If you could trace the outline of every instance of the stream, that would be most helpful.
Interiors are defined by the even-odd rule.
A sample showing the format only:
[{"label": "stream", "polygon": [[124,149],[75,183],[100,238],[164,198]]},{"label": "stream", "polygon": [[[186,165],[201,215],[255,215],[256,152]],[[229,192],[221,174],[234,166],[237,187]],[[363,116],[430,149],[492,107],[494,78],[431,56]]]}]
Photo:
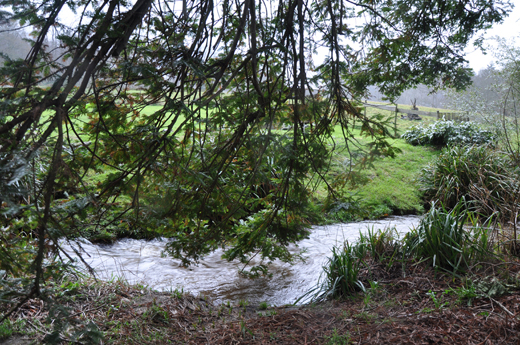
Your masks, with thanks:
[{"label": "stream", "polygon": [[[299,261],[291,265],[276,260],[268,267],[273,276],[250,279],[238,274],[243,265],[238,262],[229,262],[221,258],[222,251],[218,250],[205,257],[198,266],[182,267],[180,260],[161,256],[167,240],[156,239],[151,241],[128,239],[122,239],[111,245],[95,245],[85,240],[81,241],[82,257],[96,272],[99,278],[105,280],[121,277],[131,284],[141,283],[155,290],[170,291],[177,289],[197,295],[204,295],[210,297],[217,303],[229,301],[233,303],[245,300],[254,305],[264,301],[272,305],[281,305],[293,303],[301,296],[317,284],[324,264],[333,246],[341,246],[345,240],[352,242],[359,238],[359,233],[371,228],[375,230],[394,226],[401,237],[413,227],[418,225],[420,216],[394,216],[380,220],[338,224],[323,226],[314,226],[308,239],[299,242],[298,246],[291,245],[290,249],[295,252],[304,248],[304,262]],[[75,258],[74,250],[70,246],[78,248],[77,244],[63,243],[63,247],[68,254]]]}]

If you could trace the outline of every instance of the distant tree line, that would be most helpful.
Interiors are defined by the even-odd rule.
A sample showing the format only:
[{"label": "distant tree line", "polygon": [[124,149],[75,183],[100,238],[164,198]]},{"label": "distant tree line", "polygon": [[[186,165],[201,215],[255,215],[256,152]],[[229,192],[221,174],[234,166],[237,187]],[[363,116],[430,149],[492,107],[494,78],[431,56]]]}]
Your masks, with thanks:
[{"label": "distant tree line", "polygon": [[[491,115],[500,115],[503,110],[503,103],[509,88],[512,63],[507,63],[497,62],[496,64],[492,64],[481,70],[471,77],[471,83],[465,90],[444,89],[436,91],[424,84],[420,84],[413,88],[407,89],[400,94],[394,103],[412,106],[414,100],[418,107],[424,107],[443,108],[469,112],[474,120],[484,120],[485,117]],[[368,100],[384,102],[389,100],[374,86],[370,86],[367,98]]]}]

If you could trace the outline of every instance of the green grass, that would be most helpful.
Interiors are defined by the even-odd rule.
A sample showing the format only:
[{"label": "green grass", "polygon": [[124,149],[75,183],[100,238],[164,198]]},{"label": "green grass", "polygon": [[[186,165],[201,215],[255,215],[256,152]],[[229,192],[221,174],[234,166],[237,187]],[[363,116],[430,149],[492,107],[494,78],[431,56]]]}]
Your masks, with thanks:
[{"label": "green grass", "polygon": [[9,320],[4,320],[0,325],[0,340],[3,340],[8,338],[13,334],[13,330],[11,324]]},{"label": "green grass", "polygon": [[[372,163],[352,168],[356,174],[353,183],[348,184],[342,191],[346,195],[350,193],[355,196],[355,202],[360,210],[367,210],[366,213],[351,219],[362,218],[377,218],[391,214],[420,214],[424,212],[422,197],[417,179],[422,169],[438,156],[440,151],[428,146],[414,146],[407,143],[402,139],[397,138],[388,140],[390,144],[402,152],[393,157],[378,157]],[[335,154],[333,165],[328,176],[332,178],[346,173],[350,168],[350,153],[355,156],[365,155],[363,151],[368,149],[364,145],[369,144],[370,138],[362,137],[357,127],[354,133],[354,137],[359,147],[350,144],[347,151],[345,144],[339,146]],[[418,121],[398,120],[398,134],[403,133]],[[317,191],[318,197],[326,197],[326,190],[324,184]],[[428,123],[435,122],[435,118],[426,118],[423,122]],[[340,135],[337,129],[335,137],[339,140],[336,136]]]},{"label": "green grass", "polygon": [[372,167],[369,167],[361,172],[362,176],[368,179],[368,183],[358,186],[352,190],[361,198],[362,202],[368,206],[373,206],[377,205],[386,207],[390,213],[398,214],[415,213],[419,214],[423,212],[423,204],[417,178],[421,170],[438,155],[439,152],[430,147],[415,147],[405,143],[401,140],[395,140],[395,146],[401,149],[402,153],[393,158],[388,157],[382,158],[374,163]]},{"label": "green grass", "polygon": [[266,302],[261,302],[258,307],[261,310],[266,310],[269,306],[270,305]]},{"label": "green grass", "polygon": [[[28,327],[26,319],[17,319],[16,321],[12,321],[6,318],[0,325],[0,342],[1,342],[9,338],[13,335],[19,334],[23,335],[34,336],[35,332],[33,328]],[[3,343],[8,344],[7,341]]]},{"label": "green grass", "polygon": [[[412,146],[399,136],[417,124],[426,126],[437,121],[435,117],[422,116],[422,121],[401,120],[399,115],[397,121],[397,135],[395,139],[388,139],[389,143],[401,151],[395,158],[387,157],[378,157],[372,164],[353,167],[355,174],[351,184],[347,185],[342,191],[343,195],[353,195],[358,211],[352,211],[358,216],[346,217],[338,216],[334,221],[344,221],[365,218],[377,218],[392,214],[420,214],[424,212],[424,205],[419,187],[418,177],[422,169],[438,156],[440,151],[428,146]],[[357,121],[353,133],[353,142],[346,146],[340,126],[336,126],[333,135],[333,139],[337,146],[332,167],[328,177],[332,178],[343,175],[350,170],[350,154],[356,157],[362,157],[368,150],[367,144],[371,141],[371,138],[361,135],[359,123]],[[367,107],[367,117],[372,117],[379,114],[389,118],[391,123],[394,123],[395,112]],[[315,195],[319,198],[325,198],[327,193],[325,184],[320,184]],[[426,111],[447,110],[429,108],[421,109]],[[401,108],[409,108],[409,105],[397,105]],[[392,128],[389,133],[395,134]]]},{"label": "green grass", "polygon": [[327,343],[325,344],[330,345],[346,345],[351,344],[351,338],[349,333],[343,334],[339,334],[337,330],[338,329],[334,329],[332,336],[328,337],[326,337]]}]

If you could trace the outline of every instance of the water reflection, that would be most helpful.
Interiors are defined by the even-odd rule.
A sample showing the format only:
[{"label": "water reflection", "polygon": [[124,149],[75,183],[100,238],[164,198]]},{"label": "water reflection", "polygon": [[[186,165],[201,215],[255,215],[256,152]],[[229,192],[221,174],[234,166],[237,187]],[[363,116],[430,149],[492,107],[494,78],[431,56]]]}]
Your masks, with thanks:
[{"label": "water reflection", "polygon": [[[396,216],[381,220],[313,227],[310,237],[291,248],[294,252],[305,247],[305,261],[291,265],[276,261],[270,267],[271,278],[248,279],[237,273],[242,267],[241,263],[231,262],[221,259],[222,251],[219,250],[207,256],[199,265],[186,268],[182,266],[180,261],[167,257],[160,257],[166,242],[161,240],[146,241],[142,240],[124,239],[112,245],[94,245],[86,241],[80,245],[84,251],[83,259],[94,268],[101,279],[110,279],[118,276],[123,277],[130,283],[143,283],[157,290],[183,289],[195,294],[203,294],[213,297],[217,302],[246,300],[255,305],[263,301],[276,305],[292,303],[316,284],[322,271],[322,267],[333,246],[340,245],[346,240],[353,242],[359,237],[359,232],[366,232],[369,227],[376,229],[395,226],[398,233],[403,234],[420,221],[418,216]],[[65,249],[71,256],[75,256],[70,245],[64,245]]]}]

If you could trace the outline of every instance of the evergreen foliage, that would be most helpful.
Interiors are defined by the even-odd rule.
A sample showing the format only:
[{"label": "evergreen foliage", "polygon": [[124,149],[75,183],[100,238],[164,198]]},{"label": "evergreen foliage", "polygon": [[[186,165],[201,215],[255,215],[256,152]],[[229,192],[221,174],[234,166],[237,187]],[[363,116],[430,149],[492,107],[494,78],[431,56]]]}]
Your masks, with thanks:
[{"label": "evergreen foliage", "polygon": [[[33,31],[28,39],[32,47],[24,59],[9,59],[0,70],[0,241],[0,265],[10,277],[22,272],[29,278],[21,292],[27,297],[43,296],[42,285],[58,271],[58,265],[46,260],[49,252],[59,252],[59,239],[91,232],[115,231],[122,227],[145,234],[151,232],[173,238],[168,252],[190,264],[218,246],[226,246],[226,257],[245,261],[257,254],[268,261],[278,257],[288,262],[294,258],[285,247],[306,235],[305,209],[311,191],[305,180],[313,173],[323,179],[334,147],[333,127],[340,125],[346,143],[350,143],[354,120],[373,142],[365,156],[393,155],[397,153],[387,141],[391,132],[380,119],[364,117],[354,100],[365,94],[369,85],[376,85],[392,100],[405,88],[421,83],[437,88],[450,86],[463,89],[471,76],[460,53],[476,32],[504,19],[512,5],[501,1],[457,1],[387,0],[351,2],[339,0],[262,2],[251,0],[241,2],[188,0],[87,1],[60,0],[52,2],[0,0],[0,20],[14,20]],[[323,64],[314,67],[311,56],[318,46],[327,51]],[[72,26],[62,21],[71,10],[76,18]],[[326,181],[332,201],[339,197],[331,184]],[[286,134],[279,129],[291,126]],[[363,26],[354,20],[364,19]]]}]

